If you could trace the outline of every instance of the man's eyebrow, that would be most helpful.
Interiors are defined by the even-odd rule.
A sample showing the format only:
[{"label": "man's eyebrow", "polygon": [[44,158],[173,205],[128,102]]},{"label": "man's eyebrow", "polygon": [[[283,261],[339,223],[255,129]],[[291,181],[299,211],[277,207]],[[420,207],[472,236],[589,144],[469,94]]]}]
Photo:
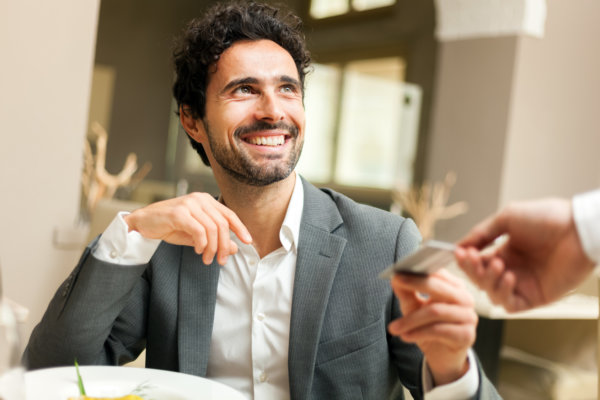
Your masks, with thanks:
[{"label": "man's eyebrow", "polygon": [[279,79],[283,82],[290,83],[296,85],[296,86],[300,86],[300,82],[296,79],[286,75],[284,75]]},{"label": "man's eyebrow", "polygon": [[246,77],[244,78],[236,79],[231,81],[222,89],[221,93],[227,92],[229,90],[237,86],[247,84],[256,84],[259,82],[258,79],[251,77]]}]

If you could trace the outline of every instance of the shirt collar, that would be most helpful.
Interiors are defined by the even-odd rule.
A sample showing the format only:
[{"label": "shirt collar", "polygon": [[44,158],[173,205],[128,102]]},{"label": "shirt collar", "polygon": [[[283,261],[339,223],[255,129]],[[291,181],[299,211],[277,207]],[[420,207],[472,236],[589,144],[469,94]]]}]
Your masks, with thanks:
[{"label": "shirt collar", "polygon": [[292,248],[297,253],[299,233],[304,201],[304,195],[302,182],[299,175],[294,172],[295,176],[295,183],[291,198],[290,199],[287,210],[279,235],[280,241],[284,249],[289,252]]}]

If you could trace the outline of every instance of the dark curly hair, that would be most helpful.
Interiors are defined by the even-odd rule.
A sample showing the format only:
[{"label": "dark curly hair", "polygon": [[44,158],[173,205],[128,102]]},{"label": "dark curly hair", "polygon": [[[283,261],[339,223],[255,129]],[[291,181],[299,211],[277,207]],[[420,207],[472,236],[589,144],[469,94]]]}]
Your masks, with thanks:
[{"label": "dark curly hair", "polygon": [[[209,68],[216,63],[223,52],[239,40],[256,40],[267,39],[273,41],[289,52],[296,65],[302,86],[311,61],[310,54],[306,48],[301,19],[291,11],[260,3],[236,1],[218,4],[212,7],[200,18],[193,19],[185,28],[173,51],[176,76],[173,93],[179,107],[185,105],[193,118],[203,118],[205,114],[206,97],[205,93],[208,82]],[[199,154],[205,164],[210,165],[202,145],[190,137],[190,141],[193,147]]]}]

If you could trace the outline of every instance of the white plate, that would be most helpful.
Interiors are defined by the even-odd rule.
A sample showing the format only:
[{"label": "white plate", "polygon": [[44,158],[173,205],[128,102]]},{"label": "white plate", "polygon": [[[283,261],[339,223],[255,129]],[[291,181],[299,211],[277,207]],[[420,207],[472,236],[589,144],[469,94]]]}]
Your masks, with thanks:
[{"label": "white plate", "polygon": [[[129,394],[138,387],[142,386],[145,400],[193,400],[197,399],[216,400],[243,400],[244,396],[235,390],[223,384],[207,379],[181,373],[145,368],[98,366],[81,366],[80,371],[87,395],[97,397],[117,397]],[[25,380],[28,400],[66,400],[70,397],[77,397],[79,392],[75,367],[60,367],[32,371],[25,374]]]}]

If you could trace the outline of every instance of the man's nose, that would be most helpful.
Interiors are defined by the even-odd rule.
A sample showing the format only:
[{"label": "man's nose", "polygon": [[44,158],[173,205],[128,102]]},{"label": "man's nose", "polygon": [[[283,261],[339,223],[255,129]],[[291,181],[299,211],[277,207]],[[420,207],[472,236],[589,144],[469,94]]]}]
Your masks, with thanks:
[{"label": "man's nose", "polygon": [[277,98],[276,94],[268,93],[263,93],[260,98],[257,107],[255,114],[256,114],[256,119],[270,121],[275,122],[280,121],[284,119],[284,114],[282,106],[279,99]]}]

